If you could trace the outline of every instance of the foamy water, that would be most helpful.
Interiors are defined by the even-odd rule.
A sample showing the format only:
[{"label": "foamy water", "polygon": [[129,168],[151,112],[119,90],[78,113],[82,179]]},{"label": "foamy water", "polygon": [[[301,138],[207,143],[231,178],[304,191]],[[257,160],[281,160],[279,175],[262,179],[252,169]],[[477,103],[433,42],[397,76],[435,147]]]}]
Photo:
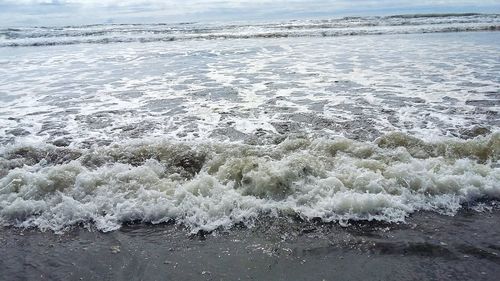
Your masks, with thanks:
[{"label": "foamy water", "polygon": [[[463,16],[360,18],[324,21],[307,21],[251,25],[206,26],[199,32],[197,24],[175,25],[176,36],[194,36],[188,40],[136,39],[139,33],[148,38],[165,38],[165,25],[122,25],[6,30],[0,42],[0,220],[3,224],[61,231],[78,224],[109,231],[131,221],[158,223],[172,221],[188,226],[192,231],[228,228],[239,222],[248,225],[263,217],[289,216],[348,224],[350,220],[371,220],[401,222],[414,212],[425,210],[451,215],[461,208],[485,200],[498,200],[500,195],[500,74],[498,19],[496,15],[461,15]],[[366,36],[318,36],[317,32],[350,32],[354,35],[377,34]],[[109,35],[119,39],[92,42],[92,37]],[[279,28],[275,36],[259,35]],[[193,37],[200,32],[211,38]],[[212,36],[225,32],[233,35]]]},{"label": "foamy water", "polygon": [[481,14],[467,13],[461,14],[396,15],[394,16],[348,17],[337,19],[311,20],[294,20],[279,22],[242,23],[205,23],[189,22],[177,24],[118,24],[71,26],[43,26],[20,28],[0,28],[0,47],[65,45],[88,44],[100,44],[138,42],[162,42],[200,40],[246,39],[265,38],[306,37],[328,37],[374,35],[456,32],[487,31],[496,31],[500,29],[500,14]]}]

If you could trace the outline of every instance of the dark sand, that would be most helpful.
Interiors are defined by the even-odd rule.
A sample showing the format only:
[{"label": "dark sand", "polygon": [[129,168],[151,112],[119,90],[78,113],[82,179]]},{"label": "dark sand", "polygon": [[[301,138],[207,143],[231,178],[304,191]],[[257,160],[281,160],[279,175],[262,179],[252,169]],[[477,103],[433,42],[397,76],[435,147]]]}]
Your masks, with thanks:
[{"label": "dark sand", "polygon": [[9,280],[500,280],[500,210],[480,213],[466,210],[453,217],[427,213],[419,213],[410,218],[406,224],[363,223],[342,227],[337,224],[308,223],[279,219],[259,223],[253,228],[240,228],[203,235],[189,235],[186,229],[173,225],[129,225],[110,233],[104,233],[78,228],[61,236],[48,232],[10,228],[0,229],[0,280]]}]

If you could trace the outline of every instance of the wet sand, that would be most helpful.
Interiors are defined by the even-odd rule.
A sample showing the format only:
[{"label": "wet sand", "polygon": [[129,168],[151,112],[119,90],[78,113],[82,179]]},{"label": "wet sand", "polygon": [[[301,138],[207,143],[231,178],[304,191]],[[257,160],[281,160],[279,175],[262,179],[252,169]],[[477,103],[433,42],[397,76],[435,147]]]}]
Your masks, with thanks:
[{"label": "wet sand", "polygon": [[127,225],[117,231],[106,233],[78,228],[60,236],[49,232],[11,228],[1,228],[0,249],[0,270],[3,280],[223,280],[496,280],[500,274],[500,210],[481,212],[465,210],[453,217],[421,212],[414,215],[404,224],[357,223],[344,227],[334,224],[303,222],[291,219],[266,220],[259,222],[252,228],[237,228],[205,234],[189,235],[187,230],[175,225],[147,225],[141,224]]}]

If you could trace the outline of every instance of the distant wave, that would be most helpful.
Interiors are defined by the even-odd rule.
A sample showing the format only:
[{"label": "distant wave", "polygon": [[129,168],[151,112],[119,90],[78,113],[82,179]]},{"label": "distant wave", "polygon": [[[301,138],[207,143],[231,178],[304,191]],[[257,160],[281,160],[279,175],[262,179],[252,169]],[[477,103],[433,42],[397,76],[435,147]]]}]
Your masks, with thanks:
[{"label": "distant wave", "polygon": [[392,18],[433,18],[440,17],[438,18],[451,17],[463,17],[476,16],[480,16],[483,14],[477,13],[438,13],[434,14],[405,14],[389,16],[387,17]]},{"label": "distant wave", "polygon": [[274,23],[248,24],[204,24],[198,23],[160,24],[105,24],[74,26],[52,27],[8,28],[0,30],[0,47],[46,46],[61,45],[121,43],[136,42],[140,43],[192,40],[207,40],[292,37],[325,37],[371,35],[455,32],[490,31],[500,31],[500,15],[494,14],[481,14],[467,13],[465,14],[438,14],[398,15],[383,17],[347,17],[339,19],[313,20],[296,20]]}]

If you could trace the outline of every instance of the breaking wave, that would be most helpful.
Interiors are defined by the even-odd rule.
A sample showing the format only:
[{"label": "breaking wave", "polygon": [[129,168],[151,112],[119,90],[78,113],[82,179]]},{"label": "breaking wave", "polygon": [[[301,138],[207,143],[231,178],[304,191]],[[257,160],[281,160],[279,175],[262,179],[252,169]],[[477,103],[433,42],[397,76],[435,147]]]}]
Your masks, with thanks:
[{"label": "breaking wave", "polygon": [[348,17],[339,19],[319,20],[296,20],[274,23],[244,24],[210,24],[192,23],[170,24],[116,24],[50,27],[32,27],[0,29],[0,47],[15,47],[90,44],[99,44],[137,42],[141,43],[195,40],[209,40],[265,38],[302,37],[326,37],[372,35],[393,34],[435,33],[446,32],[500,31],[500,17],[496,14],[468,14],[439,14],[401,15],[382,17]]},{"label": "breaking wave", "polygon": [[344,138],[332,139],[288,139],[277,145],[257,145],[177,142],[161,139],[145,140],[85,148],[58,147],[47,144],[29,145],[20,143],[7,146],[0,151],[0,222],[5,225],[63,232],[75,225],[94,227],[102,231],[116,230],[124,223],[135,221],[154,223],[173,222],[186,226],[193,232],[229,228],[237,224],[251,225],[261,217],[289,216],[346,224],[353,220],[404,222],[406,217],[414,212],[424,210],[453,215],[464,205],[480,200],[500,200],[500,132],[470,140],[449,139],[437,142],[429,142],[401,133],[386,134],[373,142],[360,142]]}]

